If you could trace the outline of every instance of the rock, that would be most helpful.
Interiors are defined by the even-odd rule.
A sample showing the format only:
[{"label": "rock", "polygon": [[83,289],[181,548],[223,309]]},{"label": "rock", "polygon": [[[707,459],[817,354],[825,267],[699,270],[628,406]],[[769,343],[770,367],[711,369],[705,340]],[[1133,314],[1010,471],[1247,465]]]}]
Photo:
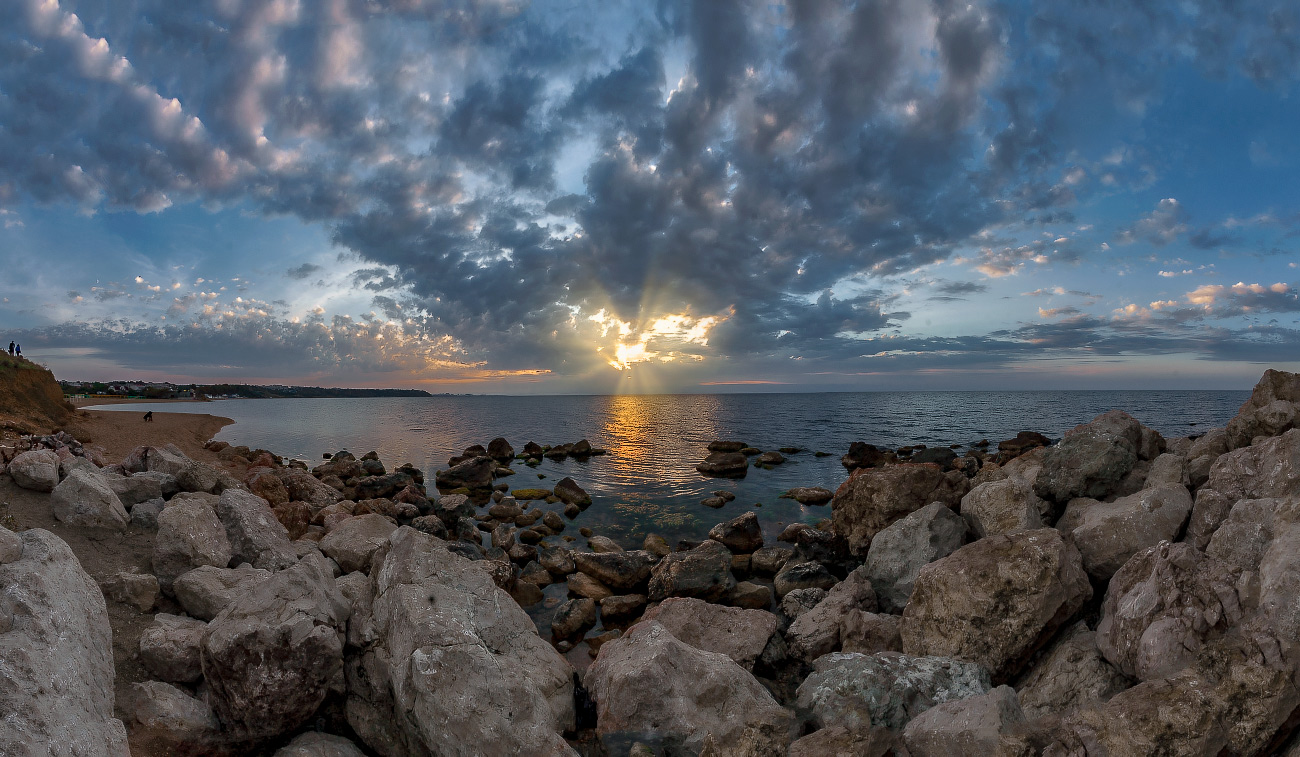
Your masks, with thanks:
[{"label": "rock", "polygon": [[1048,511],[1048,505],[1034,493],[1032,485],[1015,478],[1008,478],[1003,480],[979,484],[970,490],[961,500],[961,515],[966,521],[971,532],[978,538],[990,535],[1037,529],[1043,526],[1042,515]]},{"label": "rock", "polygon": [[166,506],[166,502],[162,498],[158,498],[135,504],[130,511],[130,526],[136,528],[147,530],[155,530],[158,526],[158,516]]},{"label": "rock", "polygon": [[642,550],[601,553],[573,553],[573,560],[577,570],[594,578],[614,590],[620,592],[636,592],[644,589],[651,575],[651,570],[658,560],[653,554]]},{"label": "rock", "polygon": [[1207,482],[1198,492],[1184,541],[1203,549],[1228,513],[1233,503],[1245,499],[1300,497],[1300,429],[1292,429],[1283,434],[1220,456],[1211,467]]},{"label": "rock", "polygon": [[251,469],[243,481],[252,493],[267,501],[273,507],[290,501],[288,489],[272,469]]},{"label": "rock", "polygon": [[842,650],[847,653],[854,652],[869,654],[886,651],[902,652],[902,644],[900,633],[901,619],[895,615],[860,612],[854,612],[845,617],[840,623],[840,639]]},{"label": "rock", "polygon": [[142,612],[146,612],[152,609],[158,598],[159,592],[159,583],[155,576],[143,573],[119,572],[106,579],[101,585],[105,597],[124,604],[132,605]]},{"label": "rock", "polygon": [[518,580],[524,582],[530,583],[539,587],[544,587],[554,583],[554,579],[551,573],[534,560],[525,564],[522,569]]},{"label": "rock", "polygon": [[543,524],[548,528],[555,533],[561,532],[565,529],[566,524],[560,515],[553,511],[546,511],[542,516]]},{"label": "rock", "polygon": [[78,469],[53,488],[51,496],[53,514],[59,520],[69,525],[91,528],[105,528],[115,530],[125,530],[129,521],[129,515],[113,490],[96,474]]},{"label": "rock", "polygon": [[433,506],[433,514],[449,526],[453,526],[461,517],[473,517],[475,511],[475,507],[468,497],[462,494],[448,494],[440,497]]},{"label": "rock", "polygon": [[967,522],[948,507],[940,503],[932,503],[896,522],[877,534],[872,541],[866,557],[865,569],[870,577],[880,608],[887,612],[901,612],[910,598],[917,575],[924,566],[953,552],[964,544],[967,530]]},{"label": "rock", "polygon": [[287,490],[291,501],[302,501],[308,503],[316,511],[342,499],[342,493],[338,490],[319,480],[307,472],[290,468],[282,468],[275,471],[276,475],[281,479]]},{"label": "rock", "polygon": [[953,471],[945,473],[937,466],[930,464],[898,464],[881,468],[857,469],[837,491],[832,507],[832,532],[847,539],[849,550],[856,556],[865,556],[871,541],[876,534],[895,522],[933,502],[955,507],[970,488],[970,483],[963,473]]},{"label": "rock", "polygon": [[59,457],[53,450],[39,449],[19,453],[9,464],[7,469],[15,484],[22,488],[42,492],[50,492],[59,484]]},{"label": "rock", "polygon": [[316,732],[307,732],[297,737],[291,742],[274,753],[273,757],[365,757],[364,753],[350,740],[340,736]]},{"label": "rock", "polygon": [[236,564],[249,563],[255,567],[275,571],[293,565],[297,560],[296,552],[291,545],[287,530],[278,520],[265,499],[246,491],[232,489],[221,493],[217,506],[217,515],[224,526],[231,548],[231,558]]},{"label": "rock", "polygon": [[785,492],[781,497],[793,499],[803,505],[822,505],[828,503],[833,499],[834,493],[828,489],[821,487],[796,487]]},{"label": "rock", "polygon": [[234,734],[247,739],[268,739],[297,728],[315,712],[331,688],[341,683],[344,635],[350,605],[339,591],[324,557],[309,555],[301,561],[263,581],[237,597],[209,624],[202,638],[202,667],[211,705],[224,726]]},{"label": "rock", "polygon": [[590,495],[584,490],[570,477],[565,477],[555,484],[553,491],[554,495],[566,504],[572,504],[582,507],[589,506],[592,502]]},{"label": "rock", "polygon": [[708,455],[705,460],[696,466],[696,470],[702,474],[707,476],[733,478],[742,478],[746,475],[749,464],[745,455],[738,452],[713,452]]},{"label": "rock", "polygon": [[713,452],[738,452],[747,446],[744,442],[739,441],[719,440],[708,443],[707,450]]},{"label": "rock", "polygon": [[814,664],[814,671],[797,689],[797,703],[799,711],[807,714],[812,725],[818,728],[839,725],[854,733],[865,733],[877,727],[901,732],[913,719],[936,705],[982,695],[991,689],[988,671],[977,664],[939,657],[916,657],[883,651],[872,655],[835,653],[822,657]]},{"label": "rock", "polygon": [[414,478],[407,472],[399,470],[389,474],[367,476],[358,480],[356,486],[356,495],[358,500],[377,499],[385,499],[394,497],[414,483]]},{"label": "rock", "polygon": [[1187,459],[1180,455],[1172,453],[1166,453],[1159,455],[1152,463],[1142,488],[1154,488],[1164,485],[1177,485],[1186,488],[1191,485],[1191,479]]},{"label": "rock", "polygon": [[[1059,444],[1047,450],[1043,457],[1043,468],[1034,483],[1035,493],[1047,500],[1061,505],[1079,496],[1103,499],[1118,485],[1137,463],[1144,439],[1151,436],[1139,422],[1121,411],[1111,411],[1098,416],[1091,423],[1079,426],[1067,433]],[[1163,447],[1163,440],[1159,441],[1158,447]]]},{"label": "rock", "polygon": [[290,501],[272,506],[272,511],[275,518],[285,528],[287,536],[292,542],[301,539],[308,531],[312,517],[310,506],[306,502]]},{"label": "rock", "polygon": [[489,744],[502,753],[572,754],[560,734],[575,727],[572,668],[551,646],[540,638],[529,616],[471,562],[450,552],[444,543],[409,528],[399,528],[374,557],[370,580],[373,590],[372,607],[354,609],[353,623],[368,629],[348,661],[347,722],[370,749],[383,754],[475,754]]},{"label": "rock", "polygon": [[397,527],[388,519],[379,514],[368,514],[353,517],[344,521],[321,540],[320,545],[321,551],[327,556],[336,561],[345,573],[357,571],[369,571],[373,554],[382,546]]},{"label": "rock", "polygon": [[0,525],[0,566],[14,562],[22,558],[24,549],[22,540],[20,536],[4,527]]},{"label": "rock", "polygon": [[892,748],[896,739],[896,735],[882,729],[876,729],[863,733],[855,733],[835,724],[801,737],[791,744],[788,757],[826,757],[830,755],[837,757],[882,757],[893,753]]},{"label": "rock", "polygon": [[172,683],[195,683],[202,677],[201,656],[201,638],[208,624],[200,620],[168,614],[159,614],[154,617],[154,623],[141,633],[139,645],[140,662],[155,678]]},{"label": "rock", "polygon": [[1098,581],[1105,582],[1137,552],[1178,536],[1192,508],[1192,500],[1185,487],[1175,483],[1144,490],[1108,503],[1096,503],[1083,510],[1079,524],[1071,531],[1071,537],[1081,553],[1085,570]]},{"label": "rock", "polygon": [[179,576],[200,566],[226,567],[230,561],[232,553],[226,530],[212,508],[200,501],[188,500],[170,504],[158,515],[158,527],[152,559],[153,570],[163,591],[170,594],[173,581]]},{"label": "rock", "polygon": [[515,454],[513,448],[505,438],[501,437],[496,437],[489,442],[485,451],[487,456],[492,458],[502,463],[508,463],[514,459]]},{"label": "rock", "polygon": [[873,445],[861,442],[850,443],[848,453],[841,457],[841,462],[844,467],[851,471],[858,468],[873,467],[880,466],[893,459],[893,454],[877,448]]},{"label": "rock", "polygon": [[672,552],[671,548],[663,537],[657,534],[647,534],[643,542],[642,549],[658,557],[662,557],[666,556]]},{"label": "rock", "polygon": [[850,617],[860,613],[874,613],[876,609],[876,598],[867,572],[861,567],[848,574],[847,578],[830,589],[826,597],[811,609],[799,614],[789,627],[785,636],[789,650],[793,656],[810,663],[823,655],[841,650],[844,625]]},{"label": "rock", "polygon": [[714,496],[702,499],[701,504],[709,508],[719,509],[725,506],[726,502],[723,498]]},{"label": "rock", "polygon": [[1300,401],[1300,374],[1268,369],[1255,387],[1250,398],[1242,405],[1237,414],[1228,424],[1225,433],[1228,449],[1233,450],[1251,445],[1256,437],[1272,437],[1280,435],[1296,425],[1297,405]]},{"label": "rock", "polygon": [[139,474],[127,476],[101,472],[100,478],[117,496],[125,509],[131,510],[136,504],[158,498],[164,497],[163,485],[159,479],[165,474],[152,475],[148,474]]},{"label": "rock", "polygon": [[22,558],[0,565],[0,671],[0,755],[41,755],[45,754],[129,756],[124,725],[113,716],[115,671],[109,619],[102,594],[65,542],[44,529],[33,529],[21,532]]},{"label": "rock", "polygon": [[1019,682],[1019,701],[1026,717],[1031,720],[1051,715],[1064,716],[1083,706],[1104,702],[1130,685],[1122,673],[1103,658],[1096,646],[1096,636],[1083,622],[1079,622],[1063,633],[1046,651],[1045,655]]},{"label": "rock", "polygon": [[779,465],[784,463],[786,459],[780,452],[774,451],[767,451],[758,455],[756,459],[756,464],[760,465],[769,466]]},{"label": "rock", "polygon": [[720,606],[692,598],[669,598],[647,612],[638,624],[657,622],[669,631],[676,639],[697,649],[724,654],[747,670],[751,670],[778,629],[780,621],[774,614],[761,610]]},{"label": "rock", "polygon": [[1238,593],[1244,607],[1255,611],[1259,619],[1267,623],[1271,634],[1281,641],[1283,654],[1292,660],[1300,650],[1300,608],[1294,598],[1300,595],[1300,573],[1294,556],[1300,553],[1300,498],[1243,500],[1234,505],[1226,521],[1215,533],[1205,553],[1222,563],[1239,576]]},{"label": "rock", "polygon": [[222,477],[219,471],[209,465],[189,459],[179,471],[167,471],[173,474],[181,491],[192,492],[221,493],[222,489]]},{"label": "rock", "polygon": [[995,754],[1003,733],[1026,720],[1018,701],[1016,691],[1008,686],[1000,686],[985,694],[939,704],[912,719],[904,731],[904,742],[911,753],[940,755],[951,754]]},{"label": "rock", "polygon": [[742,742],[749,744],[747,754],[782,755],[794,735],[794,719],[751,674],[724,654],[700,650],[677,639],[662,625],[654,621],[639,623],[621,637],[603,645],[585,677],[585,686],[596,704],[598,734],[607,739],[618,736],[649,738],[676,745],[692,754],[701,752],[706,744],[725,745],[729,752]]},{"label": "rock", "polygon": [[567,577],[567,585],[568,593],[579,597],[583,597],[598,601],[614,595],[612,590],[598,580],[584,573],[575,573]]},{"label": "rock", "polygon": [[588,540],[588,546],[596,553],[613,553],[623,551],[622,547],[608,537],[602,536],[591,536]]},{"label": "rock", "polygon": [[756,513],[748,511],[730,521],[715,525],[709,532],[709,538],[722,544],[734,553],[743,554],[752,553],[763,546],[763,537]]},{"label": "rock", "polygon": [[1016,675],[1030,656],[1091,599],[1092,592],[1077,549],[1051,528],[986,537],[920,569],[910,601],[905,608],[900,632],[906,654],[948,657],[979,663],[992,672],[995,680],[1007,680]]},{"label": "rock", "polygon": [[455,489],[463,487],[471,489],[492,489],[493,473],[497,464],[490,458],[485,456],[471,458],[452,466],[449,470],[439,471],[435,474],[436,486],[441,489]]},{"label": "rock", "polygon": [[763,547],[756,550],[751,557],[751,571],[756,574],[767,576],[775,576],[790,558],[793,553],[790,549],[782,547]]},{"label": "rock", "polygon": [[[132,684],[123,706],[132,725],[130,738],[132,750],[135,754],[156,755],[217,755],[228,754],[230,750],[220,731],[220,724],[209,706],[176,687],[158,680]],[[86,752],[92,754],[103,752]]]},{"label": "rock", "polygon": [[174,581],[172,590],[179,604],[191,616],[204,620],[212,620],[235,598],[244,594],[271,577],[271,572],[245,565],[234,569],[203,566],[183,574]]},{"label": "rock", "polygon": [[826,589],[817,587],[809,587],[790,591],[781,598],[780,608],[782,613],[789,619],[793,621],[822,601],[829,593]]},{"label": "rock", "polygon": [[1006,452],[1014,456],[1018,456],[1034,448],[1050,446],[1051,442],[1049,438],[1039,432],[1027,431],[1020,431],[1014,439],[1005,440],[998,443],[997,448],[1000,452]]},{"label": "rock", "polygon": [[649,585],[649,597],[651,601],[659,601],[671,597],[693,597],[712,602],[719,601],[728,596],[734,588],[735,580],[730,570],[731,552],[719,542],[707,540],[695,548],[685,552],[676,552],[661,559],[653,569]]},{"label": "rock", "polygon": [[1237,577],[1225,564],[1184,544],[1163,542],[1135,554],[1112,578],[1102,608],[1102,618],[1097,629],[1097,645],[1103,656],[1126,675],[1143,680],[1165,678],[1188,666],[1211,633],[1220,632],[1242,620],[1242,611],[1236,589]]},{"label": "rock", "polygon": [[537,500],[544,500],[549,498],[552,494],[551,490],[542,488],[519,488],[511,490],[511,496],[520,501]]},{"label": "rock", "polygon": [[574,553],[570,550],[558,547],[547,547],[539,550],[538,562],[554,576],[563,576],[574,573],[577,569],[573,557]]},{"label": "rock", "polygon": [[839,581],[820,563],[811,561],[799,563],[791,561],[786,564],[774,579],[774,589],[778,598],[782,598],[791,591],[806,588],[820,588],[829,590]]},{"label": "rock", "polygon": [[733,590],[729,601],[731,605],[738,608],[767,610],[772,605],[773,592],[769,587],[747,581],[737,582]]},{"label": "rock", "polygon": [[557,640],[571,639],[581,636],[595,625],[597,619],[596,602],[590,598],[570,599],[558,606],[551,621],[552,636]]}]

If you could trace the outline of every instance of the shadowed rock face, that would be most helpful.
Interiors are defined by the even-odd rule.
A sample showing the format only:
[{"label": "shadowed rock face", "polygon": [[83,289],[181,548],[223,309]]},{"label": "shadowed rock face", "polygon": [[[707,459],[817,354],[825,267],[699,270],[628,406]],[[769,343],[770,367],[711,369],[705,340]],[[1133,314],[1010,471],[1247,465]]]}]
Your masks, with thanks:
[{"label": "shadowed rock face", "polygon": [[1295,427],[1300,418],[1300,374],[1270,369],[1265,372],[1254,389],[1251,396],[1229,423],[1225,431],[1228,449],[1235,449],[1250,445],[1255,438],[1277,436]]},{"label": "shadowed rock face", "polygon": [[977,662],[989,669],[996,680],[1006,680],[1020,672],[1029,656],[1090,600],[1093,593],[1078,550],[1053,528],[982,538],[921,569],[900,628],[905,653],[919,656],[932,655]]},{"label": "shadowed rock face", "polygon": [[878,468],[858,469],[838,489],[832,504],[832,531],[847,540],[849,549],[855,556],[864,557],[874,536],[897,521],[935,501],[954,508],[970,488],[970,482],[963,473],[952,471],[945,473],[939,466],[931,464],[898,464]]}]

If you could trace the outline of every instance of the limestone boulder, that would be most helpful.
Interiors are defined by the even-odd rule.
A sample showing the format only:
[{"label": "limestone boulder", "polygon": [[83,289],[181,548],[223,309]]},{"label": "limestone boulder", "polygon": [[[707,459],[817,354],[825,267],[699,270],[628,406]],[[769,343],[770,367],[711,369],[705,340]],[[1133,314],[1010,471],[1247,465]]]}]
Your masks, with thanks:
[{"label": "limestone boulder", "polygon": [[164,497],[164,491],[160,479],[163,474],[157,476],[135,475],[125,475],[102,471],[100,475],[101,480],[111,489],[125,508],[129,510],[139,503]]},{"label": "limestone boulder", "polygon": [[900,732],[915,718],[936,705],[982,695],[992,688],[987,670],[977,664],[939,657],[918,657],[889,652],[868,655],[853,653],[834,653],[818,659],[813,672],[797,689],[797,709],[813,727],[819,729],[839,725],[852,733],[863,734],[879,728]]},{"label": "limestone boulder", "polygon": [[172,585],[172,592],[177,601],[189,616],[207,621],[212,620],[237,597],[249,591],[270,577],[272,572],[243,565],[238,568],[220,568],[212,566],[203,566],[189,571],[176,578]]},{"label": "limestone boulder", "polygon": [[1102,656],[1096,645],[1096,634],[1080,621],[1062,633],[1045,652],[1044,656],[1018,683],[1019,700],[1026,717],[1032,719],[1053,715],[1064,716],[1082,707],[1106,702],[1113,696],[1129,687],[1131,682]]},{"label": "limestone boulder", "polygon": [[773,587],[778,598],[783,598],[789,593],[802,589],[816,588],[828,590],[838,583],[836,577],[822,564],[817,561],[792,559],[786,563],[773,579]]},{"label": "limestone boulder", "polygon": [[1225,429],[1226,441],[1230,450],[1250,446],[1255,438],[1277,436],[1295,427],[1300,406],[1300,374],[1270,369],[1263,374],[1251,395]]},{"label": "limestone boulder", "polygon": [[254,469],[249,472],[244,481],[251,492],[265,500],[273,507],[291,501],[288,489],[272,469]]},{"label": "limestone boulder", "polygon": [[1174,483],[1146,489],[1110,502],[1097,502],[1083,510],[1077,524],[1070,533],[1081,554],[1085,570],[1098,581],[1105,582],[1136,553],[1161,542],[1174,539],[1181,531],[1192,509],[1192,498],[1182,484]]},{"label": "limestone boulder", "polygon": [[597,618],[597,606],[595,600],[588,598],[579,598],[566,601],[557,607],[551,621],[551,631],[554,638],[560,640],[579,638],[595,625]]},{"label": "limestone boulder", "polygon": [[797,658],[810,663],[823,655],[841,650],[846,626],[851,622],[863,622],[857,615],[876,612],[877,606],[876,597],[867,571],[863,566],[849,573],[845,580],[832,587],[826,596],[811,609],[800,614],[790,625],[785,636],[789,652]]},{"label": "limestone boulder", "polygon": [[372,557],[379,548],[386,543],[389,537],[398,527],[387,518],[378,514],[371,513],[352,517],[343,521],[321,540],[320,549],[327,556],[335,560],[344,572],[366,571],[370,569]]},{"label": "limestone boulder", "polygon": [[853,612],[843,619],[840,628],[840,639],[842,651],[847,653],[856,652],[866,654],[873,654],[879,652],[902,652],[902,644],[900,632],[901,618],[896,615],[879,613]]},{"label": "limestone boulder", "polygon": [[1282,651],[1290,658],[1300,658],[1300,607],[1295,598],[1300,595],[1300,565],[1295,558],[1300,552],[1300,497],[1240,501],[1234,505],[1223,525],[1216,531],[1205,553],[1222,563],[1238,576],[1238,595],[1244,609],[1257,615],[1281,643]]},{"label": "limestone boulder", "polygon": [[934,501],[955,508],[970,488],[970,482],[963,473],[955,471],[944,472],[937,464],[899,464],[875,468],[859,468],[837,489],[832,506],[832,531],[846,540],[851,554],[861,557],[866,555],[872,539],[881,531]]},{"label": "limestone boulder", "polygon": [[619,593],[644,591],[651,576],[652,568],[659,562],[659,558],[644,550],[622,551],[598,553],[589,553],[575,552],[572,557],[576,570],[593,578]]},{"label": "limestone boulder", "polygon": [[763,610],[721,606],[692,598],[668,598],[646,613],[638,623],[657,622],[669,631],[676,639],[697,649],[724,654],[747,670],[751,670],[779,628],[780,622],[776,616]]},{"label": "limestone boulder", "polygon": [[342,685],[343,641],[350,608],[336,584],[325,558],[310,553],[301,561],[275,574],[237,597],[210,622],[202,637],[202,672],[208,687],[208,700],[227,731],[250,740],[270,738],[297,728],[311,717],[330,691]]},{"label": "limestone boulder", "polygon": [[141,633],[139,645],[140,662],[156,679],[172,683],[195,683],[202,677],[201,652],[201,641],[208,623],[192,618],[160,613],[154,617],[154,622]]},{"label": "limestone boulder", "polygon": [[137,755],[228,755],[234,751],[222,733],[220,723],[208,705],[177,687],[159,680],[132,684],[123,706],[130,724],[130,744],[132,752]]},{"label": "limestone boulder", "polygon": [[128,571],[122,571],[112,575],[102,581],[101,586],[105,598],[133,606],[141,612],[147,612],[153,608],[159,596],[159,585],[156,577],[151,574]]},{"label": "limestone boulder", "polygon": [[1244,613],[1237,593],[1238,575],[1229,566],[1185,544],[1163,542],[1134,555],[1112,578],[1102,608],[1102,618],[1097,628],[1097,645],[1103,656],[1125,675],[1142,680],[1164,679],[1190,665],[1207,638],[1239,623]]},{"label": "limestone boulder", "polygon": [[1205,484],[1214,462],[1222,455],[1229,451],[1226,432],[1226,428],[1210,429],[1192,442],[1186,453],[1186,457],[1188,461],[1188,473],[1192,487],[1199,487]]},{"label": "limestone boulder", "polygon": [[782,497],[793,499],[803,505],[823,505],[828,503],[834,498],[834,492],[823,487],[796,487],[787,491]]},{"label": "limestone boulder", "polygon": [[255,567],[275,571],[288,567],[297,561],[296,552],[291,545],[287,529],[278,520],[267,501],[256,495],[242,490],[232,489],[221,493],[216,510],[218,517],[224,525],[232,552],[232,559],[236,564],[249,563]]},{"label": "limestone boulder", "polygon": [[[634,740],[673,745],[691,754],[703,752],[709,745],[719,754],[784,755],[794,736],[795,720],[749,672],[724,654],[702,650],[678,640],[664,625],[651,621],[638,624],[621,638],[605,643],[585,676],[585,685],[596,706],[597,732],[607,743]],[[737,747],[743,743],[749,745],[744,753]]]},{"label": "limestone boulder", "polygon": [[950,508],[940,503],[932,503],[885,528],[873,540],[866,557],[865,569],[871,580],[880,608],[888,612],[901,612],[908,602],[917,576],[923,566],[950,554],[965,543],[968,525],[965,520]]},{"label": "limestone boulder", "polygon": [[1166,452],[1153,460],[1142,487],[1148,489],[1166,485],[1176,485],[1186,488],[1192,485],[1187,459],[1181,455],[1170,452]]},{"label": "limestone boulder", "polygon": [[22,539],[19,535],[0,525],[0,565],[3,565],[14,562],[22,558],[24,550]]},{"label": "limestone boulder", "polygon": [[0,565],[0,714],[0,755],[48,754],[129,756],[124,724],[114,716],[114,659],[108,614],[100,590],[65,542],[44,529],[32,529],[18,534],[22,544],[21,558]]},{"label": "limestone boulder", "polygon": [[343,496],[341,492],[304,471],[293,468],[276,468],[275,474],[285,486],[290,500],[306,502],[316,511],[341,500]]},{"label": "limestone boulder", "polygon": [[181,469],[173,474],[181,491],[192,492],[221,493],[226,487],[227,478],[217,469],[205,463],[189,460]]},{"label": "limestone boulder", "polygon": [[1283,434],[1220,456],[1212,466],[1206,483],[1198,492],[1185,539],[1188,543],[1203,549],[1215,531],[1227,516],[1233,504],[1242,499],[1300,497],[1300,429],[1291,429]]},{"label": "limestone boulder", "polygon": [[55,518],[69,525],[90,528],[101,528],[115,530],[125,530],[129,522],[129,515],[120,500],[110,487],[95,473],[82,469],[77,469],[55,487],[51,495],[51,502]]},{"label": "limestone boulder", "polygon": [[739,554],[750,554],[761,548],[764,542],[761,528],[756,513],[748,511],[728,522],[717,524],[709,530],[709,538],[722,544],[734,553]]},{"label": "limestone boulder", "polygon": [[[177,476],[193,461],[172,443],[161,447],[145,447],[138,450],[141,454],[142,469]],[[133,452],[123,464],[127,470],[134,472],[140,469],[128,464],[137,453]]]},{"label": "limestone boulder", "polygon": [[1015,690],[1005,684],[981,695],[939,704],[913,718],[904,729],[904,743],[911,754],[922,755],[995,754],[1005,733],[1026,721]]},{"label": "limestone boulder", "polygon": [[1034,482],[1035,493],[1050,502],[1061,505],[1076,497],[1106,498],[1132,470],[1139,459],[1150,459],[1163,451],[1163,439],[1123,411],[1111,411],[1098,416],[1090,423],[1079,426],[1067,433],[1061,442],[1044,453],[1042,468]]},{"label": "limestone boulder", "polygon": [[39,449],[20,453],[10,462],[7,469],[14,482],[21,488],[49,493],[59,484],[59,457],[53,450]]},{"label": "limestone boulder", "polygon": [[1042,528],[1042,517],[1049,509],[1047,503],[1034,493],[1032,485],[1016,478],[1009,477],[1003,480],[984,483],[974,487],[962,498],[960,510],[969,527],[970,532],[978,539],[986,536]]},{"label": "limestone boulder", "polygon": [[731,571],[731,552],[719,542],[707,540],[687,552],[675,552],[662,559],[652,568],[648,594],[651,601],[658,601],[671,597],[693,597],[712,602],[720,601],[731,593],[736,583]]},{"label": "limestone boulder", "polygon": [[1053,528],[986,537],[922,568],[900,627],[904,651],[910,655],[949,657],[979,663],[990,671],[996,680],[1009,680],[1022,669],[1029,656],[1049,640],[1058,628],[1073,617],[1093,595],[1078,550]]},{"label": "limestone boulder", "polygon": [[781,613],[788,619],[792,621],[804,613],[810,610],[823,600],[829,593],[827,589],[811,587],[810,588],[796,589],[787,593],[782,597],[779,605]]},{"label": "limestone boulder", "polygon": [[174,580],[181,575],[200,566],[224,568],[229,564],[232,554],[231,546],[225,528],[211,506],[199,500],[187,500],[178,502],[174,500],[158,516],[158,526],[152,558],[153,571],[164,593],[170,593]]},{"label": "limestone boulder", "polygon": [[531,618],[474,563],[447,550],[446,543],[410,528],[399,528],[373,557],[370,578],[373,598],[369,607],[355,607],[352,622],[362,629],[347,662],[348,696],[346,710],[348,723],[369,748],[382,754],[422,754],[473,755],[490,743],[502,753],[573,754],[560,734],[575,727],[572,668],[537,632]]}]

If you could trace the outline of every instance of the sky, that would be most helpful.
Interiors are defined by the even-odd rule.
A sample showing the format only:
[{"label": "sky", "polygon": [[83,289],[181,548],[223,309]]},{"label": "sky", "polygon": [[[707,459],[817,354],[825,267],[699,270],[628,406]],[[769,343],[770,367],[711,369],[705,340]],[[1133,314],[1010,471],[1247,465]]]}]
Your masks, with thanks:
[{"label": "sky", "polygon": [[0,0],[0,332],[64,379],[127,379],[423,388],[434,392],[569,393],[943,389],[1250,388],[1266,367],[1300,370],[1300,138],[1300,7],[1289,0],[1094,0],[1066,3],[887,0],[546,0]]}]

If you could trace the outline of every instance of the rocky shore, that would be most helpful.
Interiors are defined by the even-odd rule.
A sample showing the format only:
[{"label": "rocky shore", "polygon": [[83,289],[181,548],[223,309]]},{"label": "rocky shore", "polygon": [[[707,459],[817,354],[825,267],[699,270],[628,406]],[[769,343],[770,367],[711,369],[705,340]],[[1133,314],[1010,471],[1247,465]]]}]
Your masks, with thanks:
[{"label": "rocky shore", "polygon": [[[836,491],[807,487],[788,492],[799,503],[830,505],[827,521],[789,526],[769,545],[754,510],[714,526],[703,541],[673,544],[652,533],[635,546],[574,529],[570,520],[597,502],[572,478],[512,488],[516,465],[602,454],[586,441],[516,449],[501,437],[465,450],[434,473],[340,450],[314,466],[245,447],[144,445],[115,456],[68,433],[26,437],[5,455],[0,533],[0,754],[11,755],[653,755],[1300,755],[1300,483],[1300,375],[1269,370],[1228,427],[1168,440],[1121,411],[1107,412],[1054,441],[1032,431],[960,454],[948,448],[885,450],[855,443],[842,458],[848,476]],[[700,474],[731,478],[753,465],[773,466],[800,450],[762,451],[720,440],[703,452]]]}]

